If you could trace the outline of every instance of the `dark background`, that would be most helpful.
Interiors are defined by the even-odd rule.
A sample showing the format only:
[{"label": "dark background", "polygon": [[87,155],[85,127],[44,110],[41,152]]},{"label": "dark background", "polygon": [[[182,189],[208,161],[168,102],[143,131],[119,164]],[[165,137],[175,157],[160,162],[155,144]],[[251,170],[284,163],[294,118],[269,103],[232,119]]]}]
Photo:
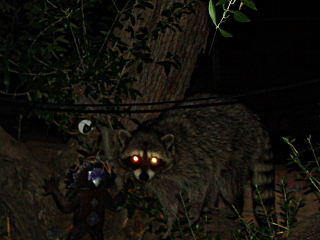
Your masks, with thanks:
[{"label": "dark background", "polygon": [[[302,1],[261,1],[255,0],[258,10],[257,12],[243,6],[243,11],[251,19],[251,23],[239,23],[230,18],[226,23],[222,24],[221,28],[233,34],[233,38],[223,38],[219,34],[215,40],[213,49],[209,56],[207,52],[200,56],[198,66],[193,76],[190,88],[186,95],[191,95],[197,92],[211,92],[230,95],[244,94],[245,96],[238,98],[259,114],[269,130],[275,154],[275,161],[279,163],[285,163],[290,153],[290,149],[281,138],[286,137],[296,138],[297,150],[307,149],[307,143],[303,140],[311,134],[315,144],[320,141],[320,118],[320,97],[318,93],[320,89],[320,36],[319,31],[320,27],[319,6],[318,0]],[[21,141],[27,141],[34,140],[55,143],[60,143],[64,141],[62,137],[58,135],[56,129],[47,127],[43,122],[34,117],[27,118],[28,109],[22,106],[6,103],[1,104],[0,124],[13,136],[17,138],[17,129],[19,125],[19,113],[23,117],[21,123]],[[265,90],[273,88],[273,90],[265,93],[257,93],[257,90]],[[289,86],[287,89],[282,86]]]},{"label": "dark background", "polygon": [[[289,146],[283,142],[282,137],[296,138],[295,145],[299,151],[307,149],[306,138],[311,134],[315,147],[320,141],[320,62],[320,31],[319,2],[314,0],[310,1],[255,1],[258,11],[254,11],[244,7],[243,11],[251,19],[251,23],[238,23],[230,18],[221,28],[233,34],[233,38],[224,38],[220,36],[216,39],[211,56],[204,55],[200,61],[188,93],[203,92],[209,89],[213,92],[231,95],[243,94],[247,96],[238,98],[259,114],[269,131],[275,153],[275,162],[280,163],[286,163],[290,153]],[[302,153],[306,161],[311,156],[307,153]],[[267,93],[259,93],[260,90]]]}]

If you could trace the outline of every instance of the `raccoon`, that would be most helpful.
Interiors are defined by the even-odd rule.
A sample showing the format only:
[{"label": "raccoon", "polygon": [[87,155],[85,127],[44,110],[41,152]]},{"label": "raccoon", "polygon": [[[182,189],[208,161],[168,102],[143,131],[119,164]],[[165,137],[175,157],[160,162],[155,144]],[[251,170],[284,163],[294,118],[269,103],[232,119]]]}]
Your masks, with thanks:
[{"label": "raccoon", "polygon": [[[118,134],[120,145],[117,155],[117,162],[122,172],[117,176],[124,179],[126,174],[132,173],[136,179],[143,183],[146,191],[156,196],[166,212],[168,219],[168,231],[162,238],[168,237],[171,228],[177,216],[179,203],[178,196],[181,191],[186,193],[191,207],[189,215],[193,222],[197,221],[203,209],[214,209],[219,195],[223,198],[225,202],[236,207],[241,212],[243,205],[244,185],[250,177],[253,185],[258,185],[261,192],[261,197],[266,207],[271,207],[274,203],[274,188],[272,154],[268,134],[264,129],[257,115],[253,113],[244,106],[233,99],[226,99],[217,98],[196,103],[192,101],[178,105],[181,108],[175,108],[160,115],[159,118],[147,121],[131,133],[121,129]],[[193,99],[218,97],[215,95],[202,95],[194,95]],[[256,212],[260,209],[257,205]]]}]

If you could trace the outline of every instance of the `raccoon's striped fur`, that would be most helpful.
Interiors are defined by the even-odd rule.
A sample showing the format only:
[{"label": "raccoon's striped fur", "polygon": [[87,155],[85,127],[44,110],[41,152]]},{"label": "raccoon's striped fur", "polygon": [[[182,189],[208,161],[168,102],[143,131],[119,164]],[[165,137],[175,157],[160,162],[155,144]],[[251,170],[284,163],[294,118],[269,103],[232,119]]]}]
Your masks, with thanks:
[{"label": "raccoon's striped fur", "polygon": [[[182,191],[186,192],[191,208],[189,212],[191,219],[197,220],[201,210],[205,207],[209,209],[214,208],[219,194],[228,203],[234,205],[240,212],[243,206],[243,199],[244,185],[250,177],[253,185],[259,185],[262,199],[267,207],[273,205],[274,199],[274,191],[272,155],[268,135],[262,126],[258,117],[243,105],[236,102],[232,99],[214,99],[195,103],[189,102],[181,105],[212,104],[211,106],[172,110],[164,113],[158,118],[144,123],[136,130],[131,133],[124,130],[119,131],[119,139],[121,143],[117,158],[120,167],[119,176],[123,178],[128,172],[132,172],[139,181],[144,182],[145,188],[149,193],[156,196],[166,211],[169,230],[178,214],[178,194]],[[193,99],[213,97],[213,95],[202,95],[193,96]]]}]

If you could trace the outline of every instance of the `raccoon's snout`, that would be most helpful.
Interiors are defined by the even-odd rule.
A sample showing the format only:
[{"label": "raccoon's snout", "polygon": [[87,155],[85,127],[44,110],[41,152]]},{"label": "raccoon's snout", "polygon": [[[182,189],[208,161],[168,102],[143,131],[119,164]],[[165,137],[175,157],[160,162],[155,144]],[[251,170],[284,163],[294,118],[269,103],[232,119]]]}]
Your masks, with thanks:
[{"label": "raccoon's snout", "polygon": [[146,182],[150,180],[154,177],[155,173],[155,172],[149,169],[147,171],[143,171],[143,170],[139,168],[134,171],[133,170],[134,175],[136,178],[137,179],[141,182]]},{"label": "raccoon's snout", "polygon": [[143,182],[145,182],[149,180],[149,175],[146,173],[141,173],[139,176],[139,180]]}]

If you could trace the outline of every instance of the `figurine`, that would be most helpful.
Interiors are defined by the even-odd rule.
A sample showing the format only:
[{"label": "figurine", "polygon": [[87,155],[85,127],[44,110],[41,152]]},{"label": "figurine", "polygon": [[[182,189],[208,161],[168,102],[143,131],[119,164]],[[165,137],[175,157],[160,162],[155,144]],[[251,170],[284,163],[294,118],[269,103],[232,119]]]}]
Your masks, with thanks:
[{"label": "figurine", "polygon": [[104,208],[106,207],[113,211],[118,211],[115,202],[120,203],[125,201],[124,194],[121,192],[113,199],[108,192],[106,187],[110,187],[110,183],[114,183],[114,175],[112,178],[111,170],[106,171],[104,163],[100,161],[92,162],[87,161],[84,166],[80,166],[78,172],[73,174],[74,181],[66,187],[69,188],[74,188],[72,194],[67,198],[59,191],[59,179],[53,178],[49,180],[45,179],[45,186],[43,187],[45,191],[44,195],[52,195],[58,207],[62,212],[67,213],[75,212],[74,213],[73,227],[66,240],[81,240],[88,232],[93,240],[103,240],[103,226],[105,213]]}]

